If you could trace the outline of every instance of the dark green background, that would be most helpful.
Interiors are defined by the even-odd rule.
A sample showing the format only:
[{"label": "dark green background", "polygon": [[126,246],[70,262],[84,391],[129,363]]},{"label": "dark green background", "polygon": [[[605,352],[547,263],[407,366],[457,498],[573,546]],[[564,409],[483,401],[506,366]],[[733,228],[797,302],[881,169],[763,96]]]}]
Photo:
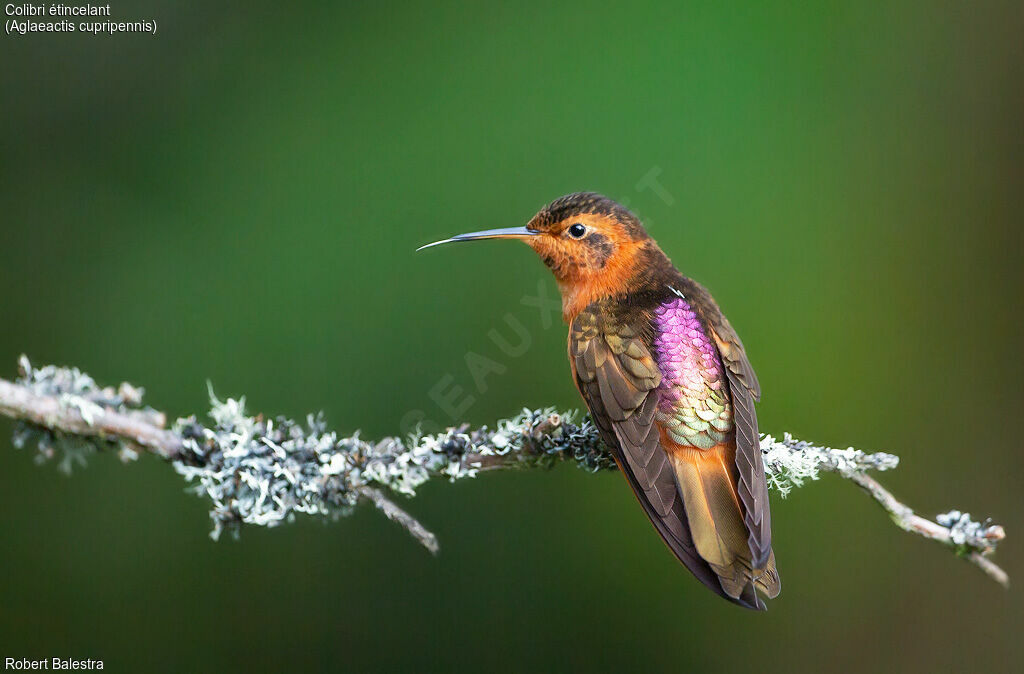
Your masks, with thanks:
[{"label": "dark green background", "polygon": [[[884,482],[925,515],[957,507],[997,518],[1010,534],[997,558],[1019,582],[1008,593],[938,546],[900,532],[854,487],[829,477],[773,504],[775,547],[785,590],[766,615],[740,611],[703,589],[669,556],[617,474],[591,476],[566,465],[549,473],[497,474],[457,485],[429,484],[408,507],[440,536],[444,550],[436,560],[370,508],[334,524],[306,521],[274,530],[246,529],[239,541],[210,542],[205,501],[183,493],[182,479],[152,457],[126,467],[103,455],[70,479],[11,448],[8,421],[0,419],[0,656],[102,658],[110,671],[429,671],[1008,671],[1020,661],[1024,572],[1021,346],[1024,10],[1019,2],[803,3],[758,9],[652,3],[369,6],[179,2],[116,3],[115,17],[157,19],[157,35],[0,37],[0,318],[0,376],[13,377],[17,355],[82,367],[102,381],[142,383],[152,404],[176,416],[205,410],[207,378],[225,395],[247,395],[252,409],[295,415],[322,408],[336,428],[376,436],[397,432],[411,409],[442,425],[451,422],[427,393],[446,374],[477,398],[464,418],[481,425],[528,405],[579,406],[564,357],[564,326],[519,303],[541,283],[556,292],[543,267],[518,243],[487,243],[413,254],[415,246],[459,231],[523,224],[545,201],[588,188],[629,202],[680,268],[710,287],[741,334],[763,384],[761,429],[837,445],[895,451],[904,461]],[[508,312],[530,328],[532,348],[518,360],[503,356],[486,335]],[[509,368],[478,393],[464,363],[468,350],[494,358]],[[672,203],[636,185],[655,167]]]}]

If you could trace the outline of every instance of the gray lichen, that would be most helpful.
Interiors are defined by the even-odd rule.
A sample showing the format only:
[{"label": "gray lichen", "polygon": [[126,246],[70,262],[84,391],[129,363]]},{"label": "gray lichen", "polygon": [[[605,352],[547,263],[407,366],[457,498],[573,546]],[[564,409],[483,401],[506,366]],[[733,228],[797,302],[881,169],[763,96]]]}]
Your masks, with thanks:
[{"label": "gray lichen", "polygon": [[515,418],[499,422],[496,431],[453,429],[435,435],[412,435],[406,440],[390,437],[374,442],[362,440],[357,432],[346,438],[328,430],[322,416],[308,416],[304,425],[282,416],[272,420],[246,415],[244,399],[219,401],[211,392],[211,427],[202,426],[194,417],[178,420],[173,430],[183,438],[183,453],[172,464],[187,480],[197,482],[194,491],[211,499],[212,538],[218,538],[226,528],[237,534],[239,523],[273,526],[294,519],[295,514],[346,515],[360,499],[360,487],[379,486],[409,496],[433,476],[454,480],[476,476],[485,457],[514,456],[515,464],[530,467],[550,466],[569,458],[585,469],[594,470],[615,465],[599,445],[588,421],[578,425],[550,410],[525,410]]},{"label": "gray lichen", "polygon": [[[140,412],[154,415],[155,420],[163,417],[151,409],[141,407],[144,390],[124,383],[116,390],[110,387],[101,388],[90,376],[77,369],[50,365],[34,369],[27,357],[23,355],[18,359],[19,377],[16,382],[35,394],[56,398],[60,406],[77,410],[83,419],[88,423],[107,406],[125,412]],[[14,428],[13,445],[20,449],[30,445],[36,448],[35,461],[40,464],[56,459],[59,471],[70,474],[74,466],[85,467],[89,456],[99,450],[116,451],[123,462],[129,462],[138,458],[137,450],[121,438],[85,437],[17,420]]]},{"label": "gray lichen", "polygon": [[801,487],[806,480],[817,480],[821,471],[835,472],[848,477],[850,473],[871,470],[883,471],[897,468],[900,457],[883,452],[869,453],[851,448],[838,449],[814,445],[808,442],[797,440],[786,432],[780,442],[770,435],[762,435],[761,448],[768,486],[777,491],[785,498],[794,487]]},{"label": "gray lichen", "polygon": [[949,529],[950,537],[958,554],[963,555],[978,551],[978,547],[984,547],[983,551],[990,552],[994,550],[996,543],[1004,538],[1005,534],[1001,526],[992,524],[991,520],[987,519],[981,522],[972,519],[969,513],[953,510],[936,516],[936,522]]}]

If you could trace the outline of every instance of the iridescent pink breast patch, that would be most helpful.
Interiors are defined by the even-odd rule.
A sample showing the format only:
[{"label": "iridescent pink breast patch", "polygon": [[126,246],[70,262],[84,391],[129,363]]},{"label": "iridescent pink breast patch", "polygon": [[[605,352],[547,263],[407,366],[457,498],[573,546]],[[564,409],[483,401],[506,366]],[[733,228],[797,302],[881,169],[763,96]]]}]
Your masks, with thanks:
[{"label": "iridescent pink breast patch", "polygon": [[675,441],[685,446],[709,448],[723,441],[732,429],[732,414],[724,382],[722,363],[716,346],[706,332],[698,316],[683,297],[675,297],[660,305],[655,311],[655,325],[657,333],[653,344],[658,365],[663,377],[660,387],[660,401],[657,419]]}]

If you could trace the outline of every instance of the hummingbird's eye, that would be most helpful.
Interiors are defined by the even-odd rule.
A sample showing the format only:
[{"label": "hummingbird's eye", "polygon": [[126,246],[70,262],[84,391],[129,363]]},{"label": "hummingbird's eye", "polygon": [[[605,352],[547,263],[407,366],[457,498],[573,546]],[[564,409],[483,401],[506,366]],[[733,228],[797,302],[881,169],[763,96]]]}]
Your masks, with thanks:
[{"label": "hummingbird's eye", "polygon": [[567,230],[570,236],[577,239],[582,238],[586,232],[586,227],[580,223],[576,223],[571,225]]}]

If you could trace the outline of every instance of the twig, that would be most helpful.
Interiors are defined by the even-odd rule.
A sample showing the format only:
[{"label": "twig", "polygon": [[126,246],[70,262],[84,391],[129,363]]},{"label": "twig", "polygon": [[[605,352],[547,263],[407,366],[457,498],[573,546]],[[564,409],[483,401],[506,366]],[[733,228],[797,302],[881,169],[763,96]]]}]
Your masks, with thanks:
[{"label": "twig", "polygon": [[175,459],[181,451],[181,439],[154,422],[153,417],[135,412],[118,412],[114,408],[98,405],[85,398],[65,398],[37,394],[28,388],[10,383],[0,378],[0,413],[15,419],[20,419],[38,426],[85,437],[106,438],[115,438],[141,450],[150,451],[166,459]]},{"label": "twig", "polygon": [[385,496],[379,489],[371,487],[362,487],[361,492],[379,509],[391,520],[396,522],[407,529],[411,535],[415,538],[433,554],[438,554],[440,547],[436,536],[410,515]]},{"label": "twig", "polygon": [[852,472],[842,476],[851,480],[878,502],[890,515],[895,524],[902,529],[951,547],[959,554],[981,568],[983,572],[1004,587],[1009,587],[1009,578],[1006,572],[985,556],[994,552],[997,543],[1006,537],[1002,526],[981,524],[972,520],[968,514],[953,511],[937,516],[938,523],[919,516],[899,501],[875,479],[862,472]]},{"label": "twig", "polygon": [[[237,535],[241,523],[274,526],[294,518],[296,514],[345,515],[360,501],[371,503],[435,554],[439,547],[435,536],[384,494],[384,489],[409,496],[432,476],[453,481],[497,469],[547,467],[568,460],[591,472],[617,468],[591,421],[549,410],[525,410],[515,418],[499,422],[495,429],[459,427],[434,435],[418,435],[405,439],[390,437],[374,442],[362,440],[357,433],[346,438],[328,431],[321,416],[310,416],[304,426],[283,416],[273,420],[245,415],[244,399],[220,401],[211,393],[210,427],[191,417],[179,420],[168,430],[164,414],[142,405],[142,390],[127,384],[103,390],[79,370],[50,366],[34,369],[23,355],[19,363],[21,377],[15,384],[0,379],[0,414],[16,419],[15,446],[36,445],[39,461],[62,455],[61,467],[67,469],[95,450],[118,449],[123,460],[132,460],[143,450],[165,459],[212,502],[213,539],[227,528]],[[901,529],[943,544],[1006,587],[1008,575],[988,558],[1005,535],[1002,527],[975,520],[956,509],[931,520],[918,516],[866,473],[893,469],[899,464],[896,455],[816,446],[786,435],[780,440],[764,435],[760,443],[769,487],[784,495],[827,471],[852,481],[883,507]]]}]

